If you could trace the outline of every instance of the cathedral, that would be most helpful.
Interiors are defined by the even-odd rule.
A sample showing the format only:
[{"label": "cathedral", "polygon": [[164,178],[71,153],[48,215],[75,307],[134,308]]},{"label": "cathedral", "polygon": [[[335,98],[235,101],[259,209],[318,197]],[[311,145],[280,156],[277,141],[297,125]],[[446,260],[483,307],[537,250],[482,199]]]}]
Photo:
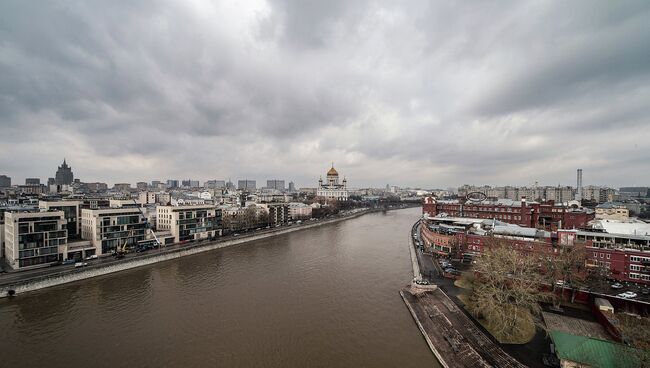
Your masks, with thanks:
[{"label": "cathedral", "polygon": [[319,179],[319,183],[317,193],[317,197],[322,197],[328,199],[335,199],[341,201],[348,201],[349,193],[347,189],[347,180],[344,178],[340,184],[339,181],[339,175],[332,164],[331,169],[327,172],[326,177],[326,181],[324,184],[322,177]]}]

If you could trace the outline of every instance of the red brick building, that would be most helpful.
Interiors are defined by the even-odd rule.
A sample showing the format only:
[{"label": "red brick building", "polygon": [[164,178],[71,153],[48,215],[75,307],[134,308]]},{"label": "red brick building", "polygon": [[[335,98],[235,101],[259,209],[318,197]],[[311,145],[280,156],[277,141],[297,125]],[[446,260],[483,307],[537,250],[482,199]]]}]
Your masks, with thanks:
[{"label": "red brick building", "polygon": [[423,212],[432,217],[445,213],[449,216],[485,219],[494,219],[524,227],[543,228],[548,230],[567,229],[578,229],[585,228],[588,222],[594,219],[594,212],[586,209],[556,205],[553,201],[541,202],[528,202],[524,199],[520,201],[515,201],[507,199],[501,199],[494,201],[485,200],[478,202],[455,200],[438,200],[432,197],[424,197],[423,202]]},{"label": "red brick building", "polygon": [[430,251],[439,255],[460,258],[473,258],[481,255],[495,238],[522,253],[552,256],[559,254],[561,246],[582,242],[586,243],[586,265],[594,267],[601,267],[605,275],[621,282],[629,282],[650,284],[650,234],[611,234],[603,232],[564,229],[552,232],[533,228],[508,225],[496,220],[442,216],[422,221],[420,235],[425,247]]}]

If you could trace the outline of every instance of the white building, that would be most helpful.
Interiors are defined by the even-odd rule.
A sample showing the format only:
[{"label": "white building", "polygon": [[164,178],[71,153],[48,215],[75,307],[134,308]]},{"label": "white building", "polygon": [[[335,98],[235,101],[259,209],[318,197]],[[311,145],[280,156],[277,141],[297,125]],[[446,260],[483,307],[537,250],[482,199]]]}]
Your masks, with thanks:
[{"label": "white building", "polygon": [[221,235],[221,224],[222,210],[213,205],[193,205],[189,206],[157,206],[157,230],[169,230],[174,238],[174,242],[190,241],[211,238]]},{"label": "white building", "polygon": [[290,218],[294,220],[307,219],[311,218],[312,214],[312,207],[303,203],[297,202],[292,202],[288,204],[289,208],[289,212]]},{"label": "white building", "polygon": [[326,178],[327,180],[325,184],[321,177],[319,180],[319,185],[317,191],[317,196],[322,197],[328,199],[334,199],[342,201],[348,201],[349,193],[347,189],[347,181],[344,177],[342,183],[339,183],[339,175],[332,165],[331,169],[327,173]]},{"label": "white building", "polygon": [[126,243],[128,247],[135,247],[139,241],[145,240],[145,233],[146,229],[145,220],[142,216],[138,208],[132,208],[125,207],[121,208],[81,209],[81,231],[82,239],[90,240],[92,245],[96,250],[96,255],[110,254],[117,250],[117,246],[121,246]]},{"label": "white building", "polygon": [[60,249],[65,249],[67,242],[67,223],[64,211],[46,211],[42,212],[5,212],[5,253],[6,261],[12,269],[19,269],[42,266],[58,261]]}]

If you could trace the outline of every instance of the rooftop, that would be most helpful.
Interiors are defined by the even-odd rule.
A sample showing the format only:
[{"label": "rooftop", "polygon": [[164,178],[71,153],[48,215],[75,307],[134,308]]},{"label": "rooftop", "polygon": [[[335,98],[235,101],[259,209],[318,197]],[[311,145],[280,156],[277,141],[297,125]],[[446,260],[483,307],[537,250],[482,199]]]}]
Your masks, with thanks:
[{"label": "rooftop", "polygon": [[615,367],[628,368],[638,367],[639,363],[633,352],[634,349],[623,345],[599,339],[582,336],[573,335],[562,331],[551,331],[550,334],[552,340],[556,347],[557,356],[561,359],[584,364],[594,367]]}]

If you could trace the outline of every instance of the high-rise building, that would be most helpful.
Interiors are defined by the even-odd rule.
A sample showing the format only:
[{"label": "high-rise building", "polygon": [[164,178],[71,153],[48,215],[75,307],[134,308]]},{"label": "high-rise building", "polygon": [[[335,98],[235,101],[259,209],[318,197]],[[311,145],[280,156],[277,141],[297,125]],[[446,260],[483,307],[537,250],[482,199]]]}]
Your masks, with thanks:
[{"label": "high-rise building", "polygon": [[296,191],[295,187],[295,183],[292,181],[290,182],[289,183],[289,189],[288,187],[289,192],[294,192]]},{"label": "high-rise building", "polygon": [[64,158],[63,165],[59,166],[57,171],[55,175],[55,185],[71,185],[74,180],[74,176],[70,166],[68,166]]},{"label": "high-rise building", "polygon": [[282,191],[286,190],[285,189],[285,181],[283,180],[273,179],[271,180],[267,180],[267,184],[266,187],[270,189],[274,189]]},{"label": "high-rise building", "polygon": [[226,183],[225,180],[209,180],[204,183],[204,187],[207,189],[222,189],[226,187]]},{"label": "high-rise building", "polygon": [[5,175],[0,175],[0,188],[6,188],[11,187],[11,178]]},{"label": "high-rise building", "polygon": [[25,181],[25,185],[40,185],[40,179],[38,178],[26,178]]},{"label": "high-rise building", "polygon": [[171,189],[180,187],[179,186],[179,181],[177,180],[168,179],[167,182],[167,187]]},{"label": "high-rise building", "polygon": [[583,198],[582,177],[582,169],[577,169],[577,179],[576,196],[575,200],[581,201]]},{"label": "high-rise building", "polygon": [[242,190],[255,190],[256,188],[256,182],[255,180],[251,180],[246,179],[242,180],[238,180],[238,184],[237,189]]}]

